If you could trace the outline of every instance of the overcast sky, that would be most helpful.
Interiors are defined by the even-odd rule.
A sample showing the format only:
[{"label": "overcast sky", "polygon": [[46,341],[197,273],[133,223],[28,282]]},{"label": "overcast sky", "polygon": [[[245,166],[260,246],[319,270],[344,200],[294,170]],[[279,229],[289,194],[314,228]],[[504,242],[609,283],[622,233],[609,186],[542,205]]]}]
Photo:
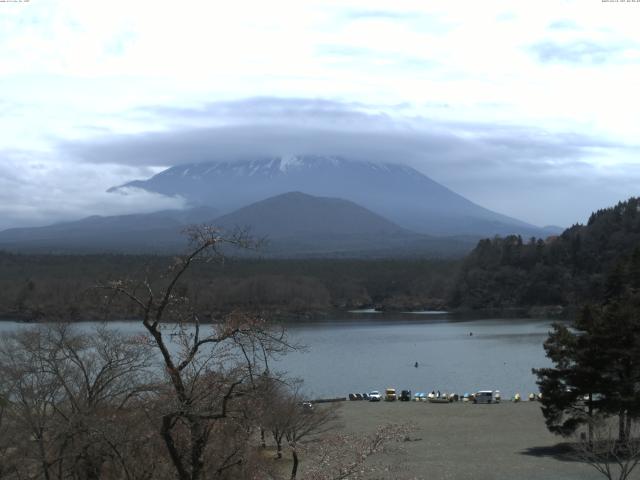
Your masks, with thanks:
[{"label": "overcast sky", "polygon": [[33,0],[0,4],[0,228],[43,224],[95,214],[112,214],[182,207],[182,200],[137,192],[129,195],[107,194],[106,188],[148,176],[178,163],[268,154],[327,153],[408,164],[473,201],[491,209],[539,225],[584,223],[590,213],[640,192],[640,2],[566,1],[554,0],[426,2],[329,0],[203,2],[146,0],[97,2]]}]

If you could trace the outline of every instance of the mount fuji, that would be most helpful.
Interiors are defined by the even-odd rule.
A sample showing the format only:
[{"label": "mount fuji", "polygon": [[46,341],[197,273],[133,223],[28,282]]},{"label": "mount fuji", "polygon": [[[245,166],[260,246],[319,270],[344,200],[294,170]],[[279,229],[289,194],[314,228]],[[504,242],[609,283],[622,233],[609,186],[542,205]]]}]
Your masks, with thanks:
[{"label": "mount fuji", "polygon": [[344,199],[360,205],[406,229],[423,234],[442,236],[457,235],[488,236],[512,234],[542,237],[557,233],[555,229],[541,228],[490,210],[474,203],[408,166],[391,163],[379,163],[332,156],[299,155],[263,158],[232,162],[207,162],[174,166],[146,180],[137,180],[110,189],[111,192],[137,188],[166,195],[184,197],[191,206],[210,206],[224,214],[274,196],[294,191],[316,196]]}]

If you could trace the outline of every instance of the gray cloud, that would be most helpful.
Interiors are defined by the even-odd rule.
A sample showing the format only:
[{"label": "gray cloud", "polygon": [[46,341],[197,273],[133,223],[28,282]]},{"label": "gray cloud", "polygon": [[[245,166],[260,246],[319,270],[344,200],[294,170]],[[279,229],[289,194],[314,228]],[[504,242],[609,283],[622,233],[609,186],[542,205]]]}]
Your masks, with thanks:
[{"label": "gray cloud", "polygon": [[587,40],[578,40],[570,42],[561,43],[553,41],[546,41],[535,44],[530,47],[532,53],[543,63],[564,63],[593,65],[616,62],[620,60],[622,54],[629,48],[620,44],[607,44],[597,43]]},{"label": "gray cloud", "polygon": [[288,124],[299,125],[301,121],[306,125],[325,125],[334,123],[358,125],[364,124],[369,125],[377,120],[388,123],[388,115],[373,115],[366,110],[373,107],[352,101],[348,103],[324,99],[261,97],[253,97],[240,100],[208,103],[194,108],[189,108],[154,106],[137,109],[134,114],[179,121],[192,120],[204,120],[209,124],[218,124],[222,125],[255,123],[272,125],[277,124]]},{"label": "gray cloud", "polygon": [[[509,215],[538,224],[569,224],[587,217],[590,211],[615,202],[634,193],[632,181],[619,188],[621,177],[640,179],[640,169],[625,169],[624,173],[599,170],[592,158],[605,153],[628,152],[628,148],[601,139],[569,132],[553,133],[533,127],[433,120],[428,118],[402,116],[405,106],[378,106],[319,99],[259,97],[235,101],[210,103],[191,108],[151,107],[135,110],[130,114],[150,124],[161,126],[161,131],[124,135],[100,135],[81,141],[60,142],[56,154],[68,160],[69,192],[88,197],[66,206],[70,212],[89,206],[101,212],[112,212],[124,206],[104,194],[104,189],[138,178],[146,178],[157,168],[189,163],[236,160],[293,154],[339,155],[356,159],[407,164],[480,204]],[[138,208],[159,200],[140,198],[131,202]],[[78,173],[69,171],[73,161],[89,180],[79,180]],[[93,195],[79,192],[87,185],[92,185]],[[50,194],[51,204],[63,199]],[[48,186],[54,182],[42,180],[43,185]]]},{"label": "gray cloud", "polygon": [[131,135],[102,136],[82,142],[63,143],[59,146],[66,153],[89,163],[164,166],[211,161],[223,161],[286,154],[316,154],[337,155],[383,162],[390,161],[409,164],[426,172],[449,177],[463,171],[467,174],[485,176],[484,171],[498,176],[502,172],[541,172],[580,167],[593,149],[616,147],[606,141],[572,133],[551,134],[535,128],[484,124],[469,122],[438,122],[423,118],[396,119],[359,104],[317,99],[254,98],[240,101],[211,103],[194,109],[153,107],[140,111],[145,115],[171,118],[175,124],[166,131]]},{"label": "gray cloud", "polygon": [[70,161],[46,154],[15,150],[0,152],[0,230],[13,227],[43,225],[68,220],[73,220],[95,214],[110,215],[184,208],[184,199],[168,197],[139,190],[129,190],[126,195],[116,195],[105,193],[106,188],[120,181],[124,177],[153,174],[153,170],[122,165],[117,166],[103,165],[99,167]]},{"label": "gray cloud", "polygon": [[429,169],[444,165],[477,165],[526,164],[530,168],[540,169],[549,168],[549,162],[566,163],[589,155],[589,149],[611,147],[608,142],[570,133],[552,135],[532,128],[481,124],[468,122],[438,122],[423,118],[396,119],[359,104],[326,100],[255,98],[234,102],[219,102],[192,109],[182,108],[150,108],[140,111],[146,115],[171,118],[176,124],[167,131],[130,135],[103,136],[80,142],[64,143],[60,145],[64,152],[88,162],[131,165],[170,166],[179,164],[240,159],[268,155],[295,154],[316,154],[339,155],[379,161],[395,161]]}]

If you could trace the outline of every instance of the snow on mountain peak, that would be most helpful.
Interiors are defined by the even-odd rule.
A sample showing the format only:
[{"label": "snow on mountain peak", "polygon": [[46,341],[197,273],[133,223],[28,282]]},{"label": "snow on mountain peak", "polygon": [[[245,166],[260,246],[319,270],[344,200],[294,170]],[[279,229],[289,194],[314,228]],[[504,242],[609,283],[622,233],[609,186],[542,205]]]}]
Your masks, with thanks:
[{"label": "snow on mountain peak", "polygon": [[357,165],[378,172],[390,172],[401,168],[406,173],[420,174],[410,167],[405,167],[391,163],[384,163],[349,159],[337,156],[303,155],[288,154],[280,156],[236,161],[208,162],[184,165],[170,168],[158,175],[162,178],[178,176],[183,178],[204,181],[208,178],[229,175],[237,177],[263,177],[270,178],[290,174],[297,171],[318,169],[323,170],[328,168],[333,169]]},{"label": "snow on mountain peak", "polygon": [[290,168],[300,166],[304,163],[301,159],[293,155],[286,155],[280,158],[279,167],[280,171],[284,173]]}]

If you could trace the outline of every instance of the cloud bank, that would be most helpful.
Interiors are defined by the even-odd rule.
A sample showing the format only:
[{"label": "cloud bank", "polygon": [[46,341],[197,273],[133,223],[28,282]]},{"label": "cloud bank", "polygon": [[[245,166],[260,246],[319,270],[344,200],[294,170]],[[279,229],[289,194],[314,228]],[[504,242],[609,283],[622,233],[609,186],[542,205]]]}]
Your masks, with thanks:
[{"label": "cloud bank", "polygon": [[[139,109],[134,113],[166,126],[162,131],[97,137],[88,140],[59,143],[60,152],[82,164],[119,165],[126,167],[168,167],[181,164],[217,161],[230,161],[259,157],[298,154],[337,155],[372,161],[407,164],[475,201],[494,210],[540,224],[559,223],[566,225],[581,220],[586,215],[584,202],[597,209],[611,202],[608,181],[613,185],[620,180],[618,172],[604,172],[598,163],[605,157],[629,148],[602,139],[573,133],[551,133],[539,128],[522,126],[442,121],[401,114],[402,106],[397,106],[398,114],[381,113],[376,106],[319,99],[259,97],[233,102],[214,102],[191,108],[150,107]],[[625,177],[640,178],[640,170],[631,166],[625,170]],[[557,210],[557,201],[562,203],[563,216],[549,215],[549,211]],[[576,201],[576,192],[587,197],[581,202]],[[597,192],[585,193],[593,189],[595,183],[601,183]],[[616,200],[625,193],[616,192]]]},{"label": "cloud bank", "polygon": [[124,177],[153,174],[154,169],[117,166],[100,168],[95,165],[79,163],[75,161],[61,161],[57,155],[29,152],[0,152],[0,230],[14,227],[39,226],[67,220],[74,220],[94,214],[109,215],[117,215],[136,212],[141,213],[167,209],[182,209],[185,203],[182,198],[173,198],[138,190],[131,190],[123,194],[108,194],[106,188]]}]

